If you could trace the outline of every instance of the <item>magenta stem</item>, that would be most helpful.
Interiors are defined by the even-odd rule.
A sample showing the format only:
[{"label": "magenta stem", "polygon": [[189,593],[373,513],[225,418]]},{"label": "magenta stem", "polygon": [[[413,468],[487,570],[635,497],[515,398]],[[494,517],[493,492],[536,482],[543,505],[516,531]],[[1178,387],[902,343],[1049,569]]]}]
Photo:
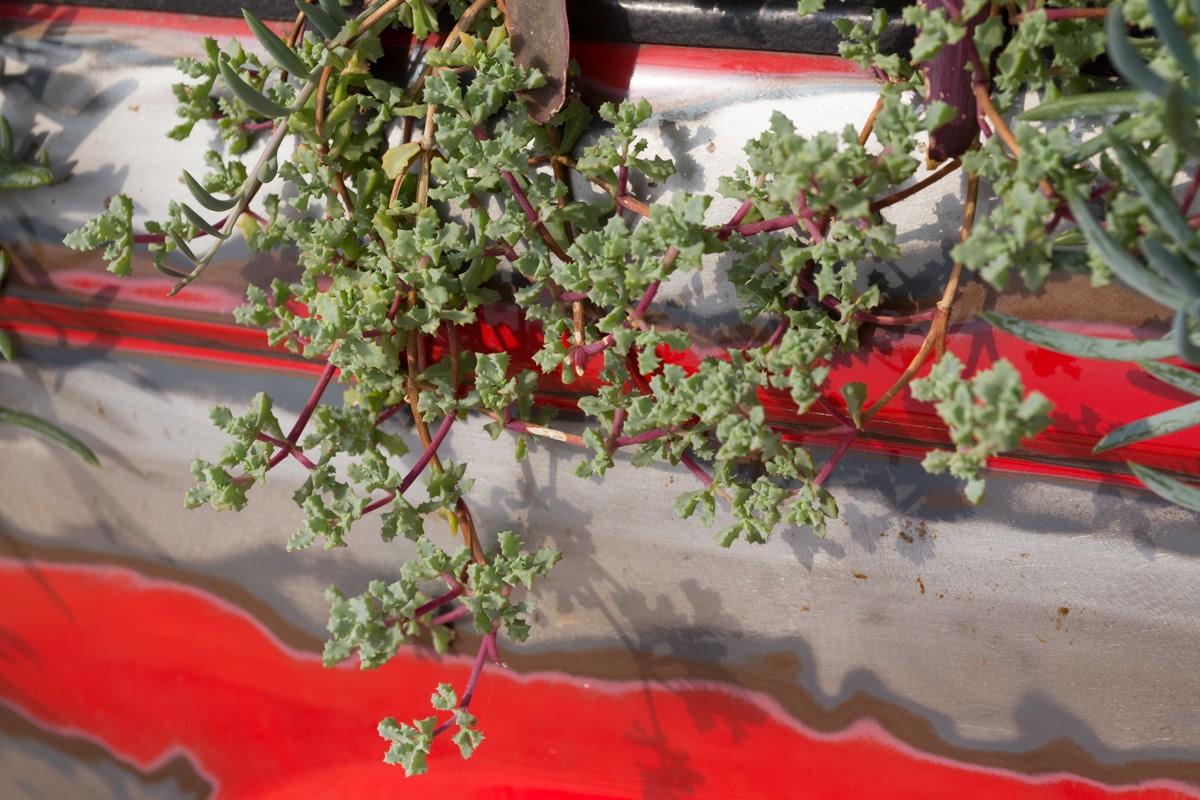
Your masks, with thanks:
[{"label": "magenta stem", "polygon": [[713,482],[712,478],[696,461],[690,454],[686,452],[680,456],[680,460],[705,487],[711,486]]},{"label": "magenta stem", "polygon": [[459,597],[463,594],[464,588],[459,584],[440,596],[428,602],[421,606],[413,612],[413,618],[416,619],[451,602]]},{"label": "magenta stem", "polygon": [[799,221],[799,217],[794,213],[780,217],[737,226],[733,229],[742,236],[751,236],[760,233],[777,231],[795,226]]},{"label": "magenta stem", "polygon": [[288,443],[294,444],[302,433],[334,375],[337,369],[330,360],[326,365],[311,395],[287,438]]},{"label": "magenta stem", "polygon": [[753,203],[751,199],[747,197],[731,218],[729,222],[724,225],[718,233],[718,238],[724,240],[740,225],[753,207]]},{"label": "magenta stem", "polygon": [[434,618],[429,622],[430,626],[446,625],[470,614],[471,610],[466,606],[460,606],[460,607],[444,613]]},{"label": "magenta stem", "polygon": [[846,434],[846,435],[839,444],[830,458],[818,475],[814,478],[813,483],[816,486],[821,486],[828,478],[858,435],[858,430],[854,430]]},{"label": "magenta stem", "polygon": [[823,394],[818,394],[818,403],[832,416],[842,425],[853,427],[852,420],[836,406]]},{"label": "magenta stem", "polygon": [[452,426],[457,416],[452,409],[443,419],[428,446],[395,491],[402,495],[422,472],[436,453]]},{"label": "magenta stem", "polygon": [[1198,169],[1196,174],[1193,178],[1181,206],[1181,212],[1185,215],[1188,213],[1197,193],[1198,188],[1200,188],[1200,169]]}]

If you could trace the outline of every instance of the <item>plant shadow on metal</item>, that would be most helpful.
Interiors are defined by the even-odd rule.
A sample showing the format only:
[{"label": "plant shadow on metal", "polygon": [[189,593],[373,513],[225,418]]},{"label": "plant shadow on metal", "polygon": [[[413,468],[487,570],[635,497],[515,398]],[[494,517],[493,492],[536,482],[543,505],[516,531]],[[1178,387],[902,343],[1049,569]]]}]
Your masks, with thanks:
[{"label": "plant shadow on metal", "polygon": [[[7,118],[0,114],[0,192],[7,191],[40,188],[51,184],[53,176],[48,166],[48,152],[43,148],[39,148],[38,165],[26,163],[15,150],[12,130]],[[37,416],[13,409],[0,407],[0,425],[12,425],[26,429],[46,440],[66,449],[93,466],[99,466],[98,460],[92,451],[79,439],[61,428]],[[15,355],[14,343],[6,331],[0,329],[0,356],[6,361],[12,361]],[[0,241],[0,290],[1,292],[10,267],[10,256]]]},{"label": "plant shadow on metal", "polygon": [[[1136,48],[1186,75],[1169,81],[1130,55],[1121,10],[1034,6],[1024,12],[981,1],[913,4],[904,16],[919,31],[909,61],[878,48],[888,15],[877,9],[869,21],[840,20],[843,54],[877,79],[880,99],[863,126],[805,136],[781,113],[745,149],[744,164],[716,184],[735,212],[714,220],[714,194],[680,191],[650,205],[633,193],[634,179],[668,182],[674,168],[639,135],[653,111],[643,99],[589,109],[577,96],[539,93],[551,78],[530,64],[560,64],[566,39],[530,40],[547,53],[514,52],[506,11],[527,13],[534,3],[449,2],[449,22],[424,0],[386,0],[353,15],[337,0],[305,3],[286,36],[246,12],[261,53],[205,40],[206,58],[180,60],[178,139],[214,123],[226,144],[205,176],[182,175],[194,204],[171,204],[169,219],[134,234],[132,202],[122,196],[66,241],[78,250],[103,246],[112,272],[128,274],[134,245],[149,245],[156,268],[185,287],[208,268],[221,245],[239,230],[254,250],[297,247],[302,279],[249,290],[239,321],[266,330],[269,342],[325,364],[320,378],[299,418],[286,426],[263,393],[241,414],[219,407],[211,417],[231,441],[215,461],[194,461],[187,505],[239,510],[269,471],[291,458],[307,473],[294,495],[306,518],[288,548],[345,546],[356,522],[378,511],[382,538],[410,540],[416,557],[357,597],[332,589],[327,664],[357,655],[363,668],[379,666],[419,635],[445,648],[456,620],[469,618],[481,641],[466,687],[437,686],[428,718],[380,723],[389,761],[422,773],[434,738],[449,732],[465,758],[483,741],[469,706],[486,663],[500,663],[497,636],[528,637],[532,600],[517,601],[561,556],[547,547],[526,553],[516,533],[476,530],[466,467],[438,454],[457,422],[472,414],[486,417],[493,437],[512,436],[518,461],[533,436],[581,450],[575,473],[602,477],[625,452],[631,465],[682,464],[698,482],[676,500],[680,515],[723,524],[716,541],[762,543],[782,526],[807,526],[822,536],[839,509],[825,482],[881,409],[903,394],[935,403],[955,449],[929,453],[925,466],[966,480],[969,500],[982,503],[987,460],[1045,429],[1051,406],[1005,360],[973,376],[945,348],[953,306],[968,269],[1000,291],[1017,278],[1036,291],[1052,268],[1089,270],[1097,283],[1115,276],[1177,310],[1174,342],[1098,343],[993,315],[996,325],[1033,341],[1126,358],[1194,357],[1191,328],[1198,313],[1192,221],[1170,196],[1171,179],[1197,151],[1189,39],[1142,40]],[[905,314],[882,313],[883,291],[865,281],[862,263],[900,253],[886,209],[961,170],[967,173],[961,233],[934,309]],[[700,357],[692,337],[656,307],[660,287],[722,253],[742,321],[761,333],[758,341]],[[924,329],[923,343],[893,386],[874,398],[863,383],[831,384],[829,363],[840,354],[859,352],[862,326]],[[481,308],[514,302],[542,334],[531,362],[466,344]],[[769,421],[763,395],[785,395],[796,414],[820,409],[837,446],[824,463]],[[1194,423],[1188,407],[1112,431],[1100,446],[1118,446]],[[540,390],[582,384],[583,434],[555,427],[556,408]],[[1118,115],[1108,134],[1075,145],[1062,127],[1040,121]],[[1134,25],[1162,27],[1167,14],[1194,34],[1195,8],[1158,1]],[[1185,504],[1196,490],[1136,465],[1135,474]],[[388,420],[410,412],[422,443],[412,460]],[[1200,383],[1187,369],[1154,363],[1150,373],[1190,392]],[[464,544],[448,552],[425,532],[430,518],[444,518]],[[1023,94],[1041,92],[1045,102],[1011,128],[1003,115]],[[402,47],[413,68],[397,81],[376,69],[387,52]],[[1080,69],[1106,54],[1136,89]],[[924,139],[942,162],[917,179]],[[348,386],[341,405],[322,400],[334,379]],[[975,219],[980,196],[994,198],[991,212]],[[1099,200],[1108,205],[1104,225],[1088,209]],[[411,31],[409,40],[384,36],[393,26]]]}]

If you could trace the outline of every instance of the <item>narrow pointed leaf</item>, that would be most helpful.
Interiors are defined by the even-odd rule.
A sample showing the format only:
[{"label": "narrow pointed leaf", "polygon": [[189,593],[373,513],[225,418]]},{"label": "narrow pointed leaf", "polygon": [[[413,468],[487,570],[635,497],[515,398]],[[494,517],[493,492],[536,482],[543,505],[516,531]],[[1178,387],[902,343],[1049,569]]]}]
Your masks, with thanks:
[{"label": "narrow pointed leaf", "polygon": [[4,116],[0,114],[0,153],[10,153],[13,149],[13,137],[10,124]]},{"label": "narrow pointed leaf", "polygon": [[[1108,56],[1119,74],[1134,85],[1161,98],[1166,97],[1170,89],[1170,84],[1164,77],[1153,71],[1137,51],[1126,34],[1124,17],[1118,5],[1113,5],[1106,16],[1105,23]],[[1180,91],[1189,104],[1200,105],[1200,93],[1180,87]]]},{"label": "narrow pointed leaf", "polygon": [[1126,113],[1137,111],[1139,107],[1139,99],[1145,96],[1140,90],[1118,90],[1120,91],[1097,92],[1068,96],[1041,104],[1020,114],[1019,119],[1027,121],[1050,121],[1068,118]]},{"label": "narrow pointed leaf", "polygon": [[1175,290],[1136,259],[1110,237],[1092,215],[1086,202],[1075,188],[1064,192],[1066,200],[1079,229],[1093,250],[1118,277],[1133,289],[1168,307],[1179,308],[1183,300]]},{"label": "narrow pointed leaf", "polygon": [[45,439],[69,450],[93,466],[99,466],[98,460],[92,451],[78,439],[60,428],[38,417],[22,412],[0,407],[0,424],[10,424],[25,428],[35,433]]},{"label": "narrow pointed leaf", "polygon": [[342,27],[324,10],[320,7],[311,3],[303,2],[303,0],[296,0],[295,4],[321,36],[328,41],[336,38]]},{"label": "narrow pointed leaf", "polygon": [[273,119],[287,115],[290,111],[283,106],[271,100],[242,80],[226,57],[219,60],[219,68],[225,81],[233,93],[237,97],[251,109],[262,116]]},{"label": "narrow pointed leaf", "polygon": [[1140,365],[1144,370],[1156,378],[1190,394],[1200,397],[1200,373],[1178,366],[1157,362],[1145,362]]},{"label": "narrow pointed leaf", "polygon": [[344,9],[338,0],[319,0],[320,6],[330,19],[339,26],[344,26],[347,21],[347,17]]},{"label": "narrow pointed leaf", "polygon": [[248,10],[243,9],[243,15],[254,36],[280,67],[292,75],[305,80],[312,80],[312,71],[284,41],[261,20]]},{"label": "narrow pointed leaf", "polygon": [[15,355],[15,349],[11,339],[5,331],[0,328],[0,355],[7,361],[12,361]]},{"label": "narrow pointed leaf", "polygon": [[1112,6],[1105,18],[1108,56],[1121,76],[1142,89],[1163,98],[1167,90],[1167,82],[1163,77],[1151,70],[1132,45],[1127,35],[1124,18],[1119,6]]},{"label": "narrow pointed leaf", "polygon": [[1188,310],[1181,308],[1176,311],[1173,323],[1172,332],[1178,356],[1189,364],[1200,365],[1200,349],[1192,340],[1190,334],[1190,322]]},{"label": "narrow pointed leaf", "polygon": [[1128,461],[1127,465],[1133,473],[1146,487],[1159,496],[1180,506],[1200,512],[1200,489],[1189,485],[1170,477],[1159,471]]},{"label": "narrow pointed leaf", "polygon": [[1200,424],[1200,402],[1195,402],[1140,419],[1122,426],[1106,434],[1096,445],[1093,452],[1098,453],[1183,430]]},{"label": "narrow pointed leaf", "polygon": [[1200,65],[1186,37],[1178,25],[1172,12],[1165,0],[1147,0],[1147,6],[1154,21],[1156,33],[1175,59],[1193,81],[1200,81]]},{"label": "narrow pointed leaf", "polygon": [[1194,246],[1194,233],[1181,212],[1169,189],[1153,172],[1144,159],[1140,156],[1122,138],[1110,137],[1113,148],[1123,168],[1146,202],[1151,213],[1180,247],[1185,249],[1194,260],[1200,261],[1200,250]]},{"label": "narrow pointed leaf", "polygon": [[182,203],[182,209],[185,216],[195,227],[211,236],[221,239],[227,239],[230,234],[222,232],[206,220],[188,205]]},{"label": "narrow pointed leaf", "polygon": [[1182,295],[1189,298],[1195,298],[1200,297],[1200,277],[1197,276],[1193,267],[1178,256],[1168,250],[1157,240],[1147,238],[1143,240],[1142,247],[1143,251],[1151,265],[1175,285]]},{"label": "narrow pointed leaf", "polygon": [[1165,126],[1173,142],[1194,158],[1200,158],[1200,130],[1197,126],[1196,107],[1187,104],[1178,85],[1173,84],[1168,90],[1165,102]]},{"label": "narrow pointed leaf", "polygon": [[194,264],[198,262],[197,258],[186,242],[178,232],[172,229],[168,232],[171,239],[175,245],[177,250],[185,256],[190,261]]},{"label": "narrow pointed leaf", "polygon": [[237,202],[237,198],[222,200],[212,195],[192,176],[185,169],[183,176],[185,184],[197,202],[203,207],[209,210],[218,212],[227,211],[233,208]]},{"label": "narrow pointed leaf", "polygon": [[1175,344],[1171,339],[1149,340],[1122,340],[1093,337],[1056,330],[996,312],[982,312],[982,316],[1000,330],[1034,344],[1058,352],[1079,357],[1106,360],[1129,361],[1153,360],[1170,357],[1176,354]]},{"label": "narrow pointed leaf", "polygon": [[0,164],[0,190],[30,189],[42,187],[50,184],[53,179],[52,173],[44,167],[21,164]]}]

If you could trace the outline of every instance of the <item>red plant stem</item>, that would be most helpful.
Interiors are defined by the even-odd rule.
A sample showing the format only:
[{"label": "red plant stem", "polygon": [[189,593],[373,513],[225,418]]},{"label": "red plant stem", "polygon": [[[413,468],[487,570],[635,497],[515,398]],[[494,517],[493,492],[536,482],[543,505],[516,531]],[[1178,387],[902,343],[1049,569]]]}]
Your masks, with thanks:
[{"label": "red plant stem", "polygon": [[452,412],[444,417],[429,445],[399,485],[389,492],[383,497],[365,506],[361,512],[364,516],[386,506],[392,502],[398,494],[402,495],[424,470],[436,453],[456,418],[456,414]]},{"label": "red plant stem", "polygon": [[706,488],[712,485],[713,479],[708,474],[689,453],[685,452],[680,456],[680,460]]},{"label": "red plant stem", "polygon": [[618,183],[616,197],[624,197],[627,193],[629,169],[627,165],[623,163],[618,167]]},{"label": "red plant stem", "polygon": [[617,448],[644,443],[671,435],[679,430],[678,428],[672,428],[668,429],[660,428],[656,428],[649,431],[629,436],[618,437],[614,440],[614,444]]},{"label": "red plant stem", "polygon": [[471,610],[466,606],[460,606],[460,607],[444,613],[430,620],[430,626],[445,625],[457,620],[471,613]]},{"label": "red plant stem", "polygon": [[396,489],[397,493],[403,494],[424,470],[436,453],[449,431],[457,416],[453,409],[450,413],[446,414],[430,442],[420,457]]},{"label": "red plant stem", "polygon": [[292,444],[260,432],[257,437],[258,441],[266,442],[282,449],[282,451],[293,456],[298,461],[303,465],[310,470],[317,468],[306,455],[299,449]]},{"label": "red plant stem", "polygon": [[726,239],[741,224],[752,208],[753,204],[751,198],[746,198],[738,209],[731,218],[729,222],[724,225],[718,233],[718,238],[722,240]]},{"label": "red plant stem", "polygon": [[490,652],[495,652],[495,640],[498,633],[494,630],[483,637],[479,649],[460,702],[458,708],[464,711],[468,708],[472,699],[477,683]]},{"label": "red plant stem", "polygon": [[377,426],[389,419],[397,413],[408,406],[408,403],[392,405],[380,413],[375,424]]},{"label": "red plant stem", "polygon": [[[572,365],[578,369],[586,367],[586,363],[592,357],[615,345],[615,337],[610,334],[597,341],[576,347],[569,356]],[[631,327],[633,322],[640,320],[647,312],[660,286],[660,281],[653,281],[647,288],[628,320],[623,323],[624,327]],[[678,255],[678,248],[672,244],[664,254],[663,261],[664,266],[669,267]]]},{"label": "red plant stem", "polygon": [[[505,668],[508,666],[499,656],[497,645],[497,638],[494,633],[487,641],[487,652],[493,663],[500,667]],[[511,587],[506,588],[511,589]]]},{"label": "red plant stem", "polygon": [[787,317],[782,317],[778,324],[767,341],[766,346],[770,348],[776,347],[779,343],[790,324]]},{"label": "red plant stem", "polygon": [[329,360],[326,365],[311,395],[296,422],[286,438],[289,443],[294,444],[302,433],[334,375],[338,368]]},{"label": "red plant stem", "polygon": [[1200,169],[1197,169],[1196,175],[1194,175],[1184,199],[1181,204],[1181,212],[1185,215],[1188,213],[1197,193],[1198,188],[1200,188]]},{"label": "red plant stem", "polygon": [[826,481],[858,435],[858,430],[852,430],[846,434],[820,472],[813,480],[814,486],[820,486]]},{"label": "red plant stem", "polygon": [[610,454],[616,449],[618,440],[622,431],[626,415],[625,407],[617,407],[614,412],[614,416],[612,428],[607,444],[607,449]]},{"label": "red plant stem", "polygon": [[[494,630],[483,638],[480,644],[479,649],[465,688],[457,709],[465,712],[468,708],[489,653],[495,651],[495,645],[496,631]],[[450,729],[455,723],[455,718],[451,717],[434,729],[432,737],[435,738]]]},{"label": "red plant stem", "polygon": [[795,213],[771,219],[737,226],[733,230],[743,236],[751,236],[760,233],[777,231],[795,226],[799,221],[799,216]]},{"label": "red plant stem", "polygon": [[853,427],[852,420],[826,397],[822,394],[818,394],[817,402],[842,425]]},{"label": "red plant stem", "polygon": [[563,292],[558,297],[559,300],[563,302],[572,302],[584,300],[588,298],[588,294],[585,292]]},{"label": "red plant stem", "polygon": [[463,595],[464,588],[460,583],[451,589],[451,590],[424,604],[414,611],[412,617],[414,619],[418,618],[445,605]]},{"label": "red plant stem", "polygon": [[812,240],[817,243],[824,241],[824,231],[822,226],[812,220],[816,213],[808,209],[806,196],[803,192],[796,197],[797,214],[802,221]]}]

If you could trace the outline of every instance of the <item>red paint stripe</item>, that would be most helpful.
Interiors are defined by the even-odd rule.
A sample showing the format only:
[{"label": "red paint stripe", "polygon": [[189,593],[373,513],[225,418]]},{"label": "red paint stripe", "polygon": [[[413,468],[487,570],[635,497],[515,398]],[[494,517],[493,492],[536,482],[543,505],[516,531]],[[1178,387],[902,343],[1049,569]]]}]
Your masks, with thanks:
[{"label": "red paint stripe", "polygon": [[13,323],[0,321],[0,328],[21,336],[63,345],[104,350],[118,350],[125,353],[165,358],[177,358],[229,367],[289,373],[318,374],[324,370],[324,364],[296,359],[286,359],[281,355],[261,354],[215,350],[201,346],[190,346],[131,336],[126,334],[79,329],[71,329],[25,322]]},{"label": "red paint stripe", "polygon": [[435,742],[429,775],[406,782],[400,770],[380,764],[382,746],[373,729],[384,714],[404,719],[429,714],[429,695],[440,680],[463,686],[469,659],[438,657],[407,647],[387,666],[375,672],[322,668],[316,655],[288,650],[245,612],[203,592],[112,566],[76,566],[6,559],[0,561],[0,624],[4,670],[0,699],[50,731],[89,738],[148,771],[182,750],[216,785],[215,798],[459,797],[466,800],[659,797],[746,798],[985,800],[1061,800],[1065,798],[1148,800],[1198,796],[1193,788],[1160,781],[1129,787],[1107,787],[1064,774],[1030,777],[929,756],[900,743],[868,719],[830,736],[805,729],[768,698],[732,686],[708,682],[596,681],[549,673],[520,676],[493,668],[484,675],[473,707],[488,738],[470,761],[460,762],[450,741]]},{"label": "red paint stripe", "polygon": [[784,53],[716,48],[702,48],[668,45],[619,43],[573,39],[571,43],[571,55],[589,67],[582,72],[591,77],[593,68],[602,66],[605,61],[636,62],[638,68],[657,68],[679,71],[719,72],[728,75],[792,76],[825,74],[839,77],[863,75],[858,65],[835,56]]},{"label": "red paint stripe", "polygon": [[[0,2],[0,18],[25,22],[72,25],[96,25],[163,29],[214,37],[249,36],[250,32],[244,21],[238,18],[207,16],[188,13],[172,13],[146,10],[99,8],[48,3],[26,3]],[[278,32],[285,32],[287,25],[272,25]]]}]

